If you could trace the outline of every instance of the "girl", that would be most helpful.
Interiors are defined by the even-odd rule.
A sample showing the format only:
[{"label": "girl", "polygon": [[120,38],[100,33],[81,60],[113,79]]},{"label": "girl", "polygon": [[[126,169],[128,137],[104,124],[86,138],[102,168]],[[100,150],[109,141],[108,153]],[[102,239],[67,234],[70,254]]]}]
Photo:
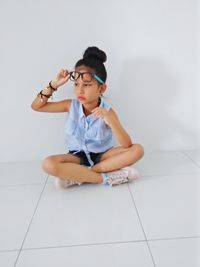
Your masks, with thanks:
[{"label": "girl", "polygon": [[[42,165],[45,172],[56,177],[55,182],[55,187],[67,187],[77,184],[79,185],[85,182],[90,183],[101,183],[109,185],[115,185],[123,183],[130,182],[139,177],[138,170],[128,166],[139,160],[144,154],[142,145],[137,144],[133,144],[130,137],[121,124],[115,112],[104,99],[102,96],[106,89],[106,83],[107,73],[104,64],[107,58],[105,52],[95,47],[88,47],[84,53],[82,58],[76,63],[74,72],[66,69],[61,69],[55,78],[36,97],[31,106],[33,110],[44,112],[68,112],[68,118],[65,129],[66,140],[68,144],[69,152],[66,154],[49,156],[44,160]],[[74,82],[75,99],[68,99],[57,102],[48,102],[49,97],[61,86],[70,80]],[[113,136],[114,134],[121,146],[113,148]]]}]

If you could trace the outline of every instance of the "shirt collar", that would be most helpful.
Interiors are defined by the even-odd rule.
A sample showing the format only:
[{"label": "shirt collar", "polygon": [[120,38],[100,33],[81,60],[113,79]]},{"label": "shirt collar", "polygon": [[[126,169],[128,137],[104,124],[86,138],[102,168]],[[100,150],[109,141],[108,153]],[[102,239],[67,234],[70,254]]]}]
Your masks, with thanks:
[{"label": "shirt collar", "polygon": [[[80,118],[85,117],[85,115],[83,111],[83,107],[81,103],[79,101],[79,110]],[[100,98],[100,103],[99,107],[103,107],[103,100],[104,99]],[[90,113],[89,117],[91,115]]]}]

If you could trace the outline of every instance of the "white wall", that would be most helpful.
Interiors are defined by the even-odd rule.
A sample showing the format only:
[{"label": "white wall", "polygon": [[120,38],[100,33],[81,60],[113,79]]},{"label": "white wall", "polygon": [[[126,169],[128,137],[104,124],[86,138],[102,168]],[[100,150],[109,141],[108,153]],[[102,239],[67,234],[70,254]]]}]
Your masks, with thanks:
[{"label": "white wall", "polygon": [[[197,2],[193,0],[125,0],[121,1],[113,0],[78,0],[74,1],[62,0],[51,1],[11,0],[0,0],[0,73],[1,77],[0,114],[0,161],[40,159],[48,154],[59,153],[65,153],[64,138],[64,124],[65,114],[45,114],[32,111],[30,105],[35,96],[55,75],[61,67],[72,69],[76,61],[81,58],[83,52],[89,45],[96,45],[107,52],[108,60],[106,64],[108,75],[108,88],[106,96],[108,100],[118,112],[120,119],[135,141],[142,143],[146,151],[195,149],[200,147],[200,125],[198,65],[199,52],[197,48],[198,19]],[[55,93],[54,100],[59,100],[72,95],[72,87],[69,83]]]}]

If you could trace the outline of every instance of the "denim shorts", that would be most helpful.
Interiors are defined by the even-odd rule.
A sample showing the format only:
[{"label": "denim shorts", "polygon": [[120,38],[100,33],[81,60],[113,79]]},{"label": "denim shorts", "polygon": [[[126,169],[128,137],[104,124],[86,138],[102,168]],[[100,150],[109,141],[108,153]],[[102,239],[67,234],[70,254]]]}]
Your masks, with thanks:
[{"label": "denim shorts", "polygon": [[[92,164],[90,163],[86,154],[84,151],[77,151],[79,152],[72,150],[71,149],[68,153],[68,154],[72,154],[80,159],[80,164],[83,165],[88,166],[92,166]],[[94,165],[100,162],[101,156],[106,152],[98,153],[89,152],[89,154],[90,158],[93,163],[93,165]]]}]

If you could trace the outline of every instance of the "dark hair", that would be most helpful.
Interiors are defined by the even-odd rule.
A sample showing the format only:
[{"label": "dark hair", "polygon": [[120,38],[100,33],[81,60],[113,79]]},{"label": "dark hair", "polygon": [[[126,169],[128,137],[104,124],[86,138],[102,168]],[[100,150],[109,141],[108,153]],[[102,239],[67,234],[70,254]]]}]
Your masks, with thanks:
[{"label": "dark hair", "polygon": [[85,51],[83,55],[83,58],[78,61],[75,66],[75,68],[76,68],[83,65],[90,68],[94,70],[96,75],[100,77],[105,83],[107,76],[107,74],[106,69],[104,65],[104,63],[107,59],[105,52],[94,46],[90,47],[88,47]]}]

